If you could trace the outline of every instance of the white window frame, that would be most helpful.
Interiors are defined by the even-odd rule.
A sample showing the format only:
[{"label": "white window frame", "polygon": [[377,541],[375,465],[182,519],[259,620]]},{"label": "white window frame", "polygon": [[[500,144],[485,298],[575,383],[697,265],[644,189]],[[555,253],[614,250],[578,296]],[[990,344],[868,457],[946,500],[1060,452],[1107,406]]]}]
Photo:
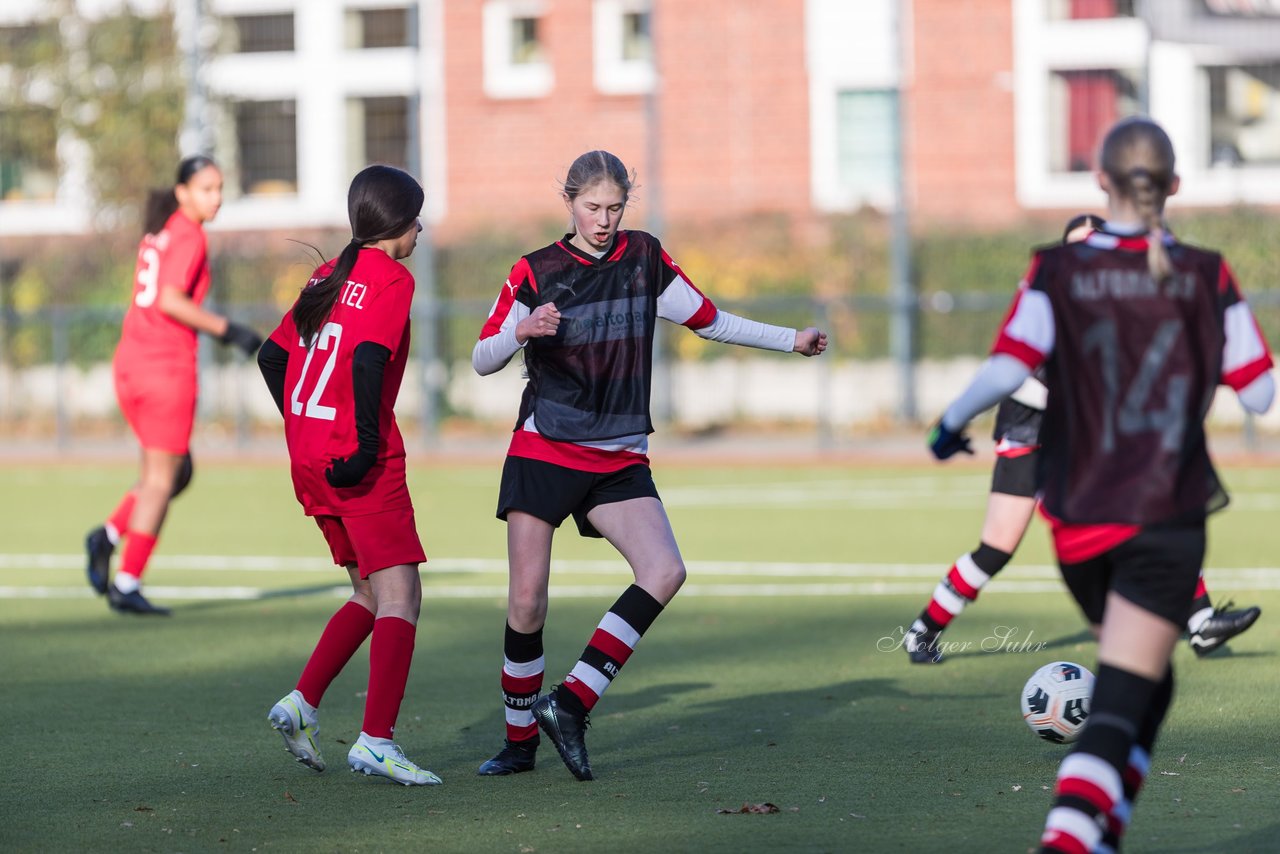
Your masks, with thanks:
[{"label": "white window frame", "polygon": [[[837,143],[837,95],[844,90],[898,90],[899,110],[906,109],[895,43],[898,25],[911,33],[910,4],[893,5],[849,3],[844,0],[805,0],[806,63],[809,74],[810,164],[811,199],[815,209],[826,212],[850,212],[868,203],[890,209],[895,200],[867,200],[840,183]],[[867,39],[868,47],[856,51],[848,50],[847,33],[859,30],[875,34]],[[904,57],[904,65],[910,67],[909,57]]]},{"label": "white window frame", "polygon": [[1207,129],[1210,122],[1206,67],[1228,63],[1220,48],[1152,40],[1146,23],[1136,18],[1049,21],[1044,0],[1013,0],[1016,199],[1027,209],[1097,209],[1105,201],[1093,174],[1051,172],[1049,126],[1045,116],[1051,72],[1059,71],[1146,67],[1149,113],[1168,132],[1178,156],[1178,171],[1184,179],[1179,193],[1170,199],[1170,205],[1211,206],[1238,204],[1280,205],[1280,167],[1212,168],[1207,163]]},{"label": "white window frame", "polygon": [[652,16],[653,6],[651,0],[595,0],[593,8],[593,34],[594,80],[597,90],[604,94],[615,95],[644,94],[654,91],[656,76],[653,60],[626,60],[622,56],[624,15],[646,12]]},{"label": "white window frame", "polygon": [[511,61],[512,49],[512,21],[521,18],[546,18],[547,4],[541,0],[487,0],[482,11],[483,79],[485,95],[498,99],[522,99],[544,97],[550,94],[554,86],[554,73],[549,61],[516,64]]}]

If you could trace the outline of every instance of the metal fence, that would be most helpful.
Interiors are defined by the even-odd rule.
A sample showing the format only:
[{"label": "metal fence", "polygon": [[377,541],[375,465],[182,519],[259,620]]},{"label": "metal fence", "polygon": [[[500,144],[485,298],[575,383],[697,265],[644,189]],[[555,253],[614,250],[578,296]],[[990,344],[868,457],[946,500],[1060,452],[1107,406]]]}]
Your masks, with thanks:
[{"label": "metal fence", "polygon": [[[831,348],[821,360],[785,359],[745,348],[711,345],[665,323],[659,342],[653,401],[654,418],[661,424],[694,427],[755,423],[808,425],[819,443],[850,429],[891,422],[903,412],[899,379],[907,367],[921,380],[913,384],[921,417],[929,417],[963,384],[976,361],[984,355],[1009,301],[1009,293],[925,293],[918,302],[903,306],[882,295],[828,301],[785,299],[716,302],[721,308],[759,320],[789,326],[816,325],[830,332]],[[60,449],[71,449],[80,439],[127,436],[113,392],[109,361],[118,336],[124,309],[54,306],[27,312],[12,310],[0,313],[0,435],[37,437]],[[502,381],[476,377],[470,367],[470,352],[491,304],[475,301],[419,299],[414,308],[415,345],[397,413],[408,435],[429,446],[451,420],[508,427],[519,396],[518,368],[508,368]],[[200,420],[217,424],[229,445],[242,446],[276,422],[276,413],[252,362],[232,350],[202,338]],[[1280,290],[1251,293],[1251,304],[1272,341],[1280,334]],[[275,306],[235,305],[232,316],[266,333],[278,323],[282,312]],[[894,312],[907,317],[914,357],[906,366],[890,357]]]}]

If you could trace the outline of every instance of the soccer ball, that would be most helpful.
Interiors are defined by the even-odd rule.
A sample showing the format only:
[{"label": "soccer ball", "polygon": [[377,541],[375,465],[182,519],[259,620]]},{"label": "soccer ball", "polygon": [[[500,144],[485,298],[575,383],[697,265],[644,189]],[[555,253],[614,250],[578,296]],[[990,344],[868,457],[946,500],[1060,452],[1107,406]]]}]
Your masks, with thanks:
[{"label": "soccer ball", "polygon": [[1095,676],[1081,665],[1072,662],[1058,661],[1043,666],[1033,673],[1022,690],[1021,707],[1023,718],[1034,733],[1041,738],[1056,743],[1071,743],[1077,739],[1089,715],[1091,694],[1094,686]]}]

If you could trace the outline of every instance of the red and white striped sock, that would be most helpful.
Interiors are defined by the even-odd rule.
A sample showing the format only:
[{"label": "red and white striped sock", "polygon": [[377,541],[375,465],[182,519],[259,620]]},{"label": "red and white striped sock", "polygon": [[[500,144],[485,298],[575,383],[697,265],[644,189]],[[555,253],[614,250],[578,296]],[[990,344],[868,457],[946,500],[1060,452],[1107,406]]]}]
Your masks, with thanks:
[{"label": "red and white striped sock", "polygon": [[1112,814],[1123,795],[1121,775],[1110,763],[1093,754],[1077,752],[1066,756],[1059,769],[1054,804],[1049,813],[1041,840],[1042,851],[1075,854],[1091,854],[1101,841],[1106,817]]},{"label": "red and white striped sock", "polygon": [[981,542],[977,550],[959,557],[935,588],[931,600],[912,627],[912,631],[934,633],[944,630],[956,616],[960,614],[969,603],[975,601],[982,589],[990,579],[1004,568],[1012,557],[1011,553],[1001,551]]},{"label": "red and white striped sock", "polygon": [[634,583],[619,598],[604,616],[579,660],[565,680],[561,688],[576,697],[584,711],[590,712],[632,653],[637,643],[663,609],[663,605]]},{"label": "red and white striped sock", "polygon": [[540,693],[544,678],[545,662],[541,628],[531,633],[518,632],[507,625],[504,640],[504,662],[501,677],[506,726],[506,737],[509,742],[535,746],[539,740],[538,726],[530,709]]}]

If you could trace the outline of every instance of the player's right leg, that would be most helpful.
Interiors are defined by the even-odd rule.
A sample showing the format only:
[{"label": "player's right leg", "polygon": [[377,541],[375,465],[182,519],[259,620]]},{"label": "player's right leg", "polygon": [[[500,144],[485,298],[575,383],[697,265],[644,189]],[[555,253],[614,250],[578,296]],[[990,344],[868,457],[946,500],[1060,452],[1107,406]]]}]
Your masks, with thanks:
[{"label": "player's right leg", "polygon": [[[1124,800],[1135,795],[1140,782],[1132,776],[1143,771],[1172,693],[1171,657],[1205,552],[1203,526],[1144,532],[1091,561],[1062,567],[1064,580],[1091,622],[1101,622],[1098,651],[1099,666],[1088,720],[1078,742],[1059,768],[1054,800],[1041,839],[1042,851],[1099,851],[1106,833],[1118,839],[1128,818]],[[1098,606],[1102,589],[1106,590],[1105,607]]]},{"label": "player's right leg", "polygon": [[86,535],[85,544],[87,555],[86,574],[91,587],[99,594],[107,594],[111,558],[124,535],[136,500],[136,486],[125,493],[115,509],[104,523],[94,528]]},{"label": "player's right leg", "polygon": [[319,744],[318,706],[329,686],[372,631],[374,619],[374,604],[369,582],[360,578],[355,560],[339,521],[332,517],[317,517],[317,522],[329,542],[336,564],[345,565],[353,586],[353,595],[330,619],[305,666],[295,688],[272,707],[268,716],[269,724],[280,733],[286,750],[300,762],[317,771],[323,771],[325,767]]},{"label": "player's right leg", "polygon": [[538,728],[531,709],[541,693],[546,669],[542,634],[546,616],[551,550],[554,528],[550,523],[522,511],[508,509],[506,513],[509,569],[509,583],[507,625],[505,630],[501,682],[506,730],[503,749],[480,766],[477,772],[479,776],[502,776],[534,770],[540,738]]},{"label": "player's right leg", "polygon": [[141,594],[141,580],[158,540],[159,533],[165,517],[175,478],[185,456],[166,450],[144,446],[142,453],[142,468],[136,491],[136,497],[126,532],[126,541],[120,568],[107,591],[109,606],[120,612],[147,615],[169,615],[169,610],[153,604]]},{"label": "player's right leg", "polygon": [[1218,607],[1213,606],[1202,572],[1198,580],[1190,618],[1187,623],[1188,642],[1197,656],[1204,657],[1224,645],[1227,641],[1251,627],[1261,614],[1260,608],[1256,606],[1238,610],[1233,608],[1234,603],[1229,601]]},{"label": "player's right leg", "polygon": [[[442,782],[438,776],[410,761],[393,739],[396,722],[404,695],[415,643],[416,626],[421,604],[421,582],[417,562],[386,567],[367,574],[376,604],[376,614],[370,647],[370,672],[362,731],[348,754],[348,763],[352,771],[371,776],[382,776],[404,785],[436,785]],[[411,510],[407,517],[412,526]],[[417,543],[416,533],[411,538]]]},{"label": "player's right leg", "polygon": [[[912,663],[940,663],[942,656],[938,644],[941,634],[966,606],[975,601],[985,585],[1007,565],[1029,526],[1037,502],[1034,497],[993,490],[989,495],[980,543],[977,549],[958,558],[935,588],[929,602],[906,633],[904,646]],[[997,468],[1026,465],[1025,458],[1015,458],[1016,462],[999,458]],[[997,474],[996,485],[1000,484],[1001,477]]]}]

